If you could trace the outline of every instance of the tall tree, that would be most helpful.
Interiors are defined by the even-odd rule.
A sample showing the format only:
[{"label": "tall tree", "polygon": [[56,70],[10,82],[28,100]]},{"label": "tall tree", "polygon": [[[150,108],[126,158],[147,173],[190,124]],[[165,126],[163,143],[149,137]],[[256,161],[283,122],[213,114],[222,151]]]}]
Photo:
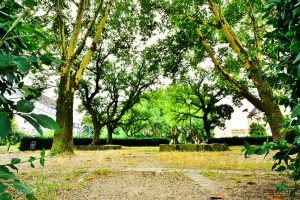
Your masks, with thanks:
[{"label": "tall tree", "polygon": [[229,105],[223,101],[227,98],[229,102],[230,98],[234,100],[235,105],[240,104],[239,97],[235,95],[233,90],[229,87],[225,85],[223,81],[222,81],[212,74],[206,70],[200,68],[196,70],[195,75],[191,77],[187,77],[183,79],[177,83],[177,91],[171,93],[175,101],[180,104],[188,104],[188,111],[186,108],[182,110],[178,109],[174,109],[174,112],[182,117],[187,118],[191,117],[199,120],[203,122],[206,140],[212,138],[212,132],[215,127],[225,127],[225,120],[231,120],[231,115],[234,111],[231,105]]},{"label": "tall tree", "polygon": [[93,145],[97,144],[99,140],[100,131],[102,127],[106,126],[108,131],[107,143],[112,145],[112,135],[114,130],[120,125],[120,121],[127,111],[133,107],[140,99],[142,92],[144,91],[154,84],[157,78],[157,73],[147,66],[145,64],[143,60],[141,64],[134,61],[131,66],[124,62],[122,67],[117,65],[121,63],[104,62],[100,67],[99,62],[94,70],[90,70],[97,75],[96,76],[94,84],[86,79],[82,80],[80,87],[80,96],[87,111],[90,113],[95,131],[92,144]]},{"label": "tall tree", "polygon": [[[262,43],[263,21],[261,13],[257,12],[261,7],[261,3],[255,2],[250,2],[249,0],[239,1],[235,0],[225,3],[218,2],[214,0],[207,0],[205,3],[201,1],[186,1],[184,2],[174,1],[170,3],[164,2],[164,10],[170,15],[171,23],[175,25],[177,29],[182,29],[188,31],[193,40],[201,43],[203,48],[211,59],[215,67],[219,72],[232,86],[238,93],[244,97],[255,106],[266,114],[272,131],[273,138],[276,142],[283,137],[280,128],[284,121],[283,116],[277,104],[276,97],[268,80],[264,71],[265,62],[263,61],[271,58],[266,58],[262,59],[265,55]],[[245,87],[246,82],[248,86],[252,86],[255,90]],[[225,42],[230,46],[224,46]],[[233,27],[241,27],[238,29]]]},{"label": "tall tree", "polygon": [[[83,73],[96,49],[106,22],[112,7],[112,2],[103,0],[99,1],[94,1],[80,0],[79,2],[75,1],[67,1],[55,0],[54,4],[56,16],[56,21],[58,25],[58,41],[60,52],[60,56],[62,61],[59,67],[60,80],[58,88],[57,111],[56,120],[61,129],[61,130],[55,132],[52,147],[52,151],[56,153],[68,152],[73,153],[73,109],[74,93],[76,90]],[[70,14],[72,8],[77,8],[75,21],[72,21]],[[87,46],[87,39],[92,37],[92,41],[91,45]]]}]

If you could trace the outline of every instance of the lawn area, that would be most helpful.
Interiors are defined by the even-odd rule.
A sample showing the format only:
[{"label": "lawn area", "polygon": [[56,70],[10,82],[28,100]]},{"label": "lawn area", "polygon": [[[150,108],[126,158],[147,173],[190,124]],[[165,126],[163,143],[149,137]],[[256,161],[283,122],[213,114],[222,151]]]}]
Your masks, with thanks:
[{"label": "lawn area", "polygon": [[155,155],[156,159],[157,159],[163,162],[165,167],[182,168],[191,168],[212,169],[239,170],[248,171],[255,170],[267,170],[271,169],[273,163],[270,156],[264,159],[263,156],[254,156],[250,158],[245,159],[242,151],[241,153],[242,146],[231,146],[230,151],[216,152],[162,152]]}]

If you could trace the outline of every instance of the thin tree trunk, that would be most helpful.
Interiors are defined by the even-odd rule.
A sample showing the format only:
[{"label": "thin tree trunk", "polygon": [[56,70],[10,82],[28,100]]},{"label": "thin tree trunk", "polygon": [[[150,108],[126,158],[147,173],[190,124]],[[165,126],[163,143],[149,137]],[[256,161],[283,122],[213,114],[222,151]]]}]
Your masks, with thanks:
[{"label": "thin tree trunk", "polygon": [[210,130],[211,130],[207,117],[208,116],[204,114],[203,119],[204,129],[206,134],[206,138],[208,141],[211,137],[210,136]]},{"label": "thin tree trunk", "polygon": [[57,101],[57,106],[56,121],[61,129],[59,131],[55,131],[54,135],[52,148],[52,152],[57,153],[73,153],[73,108],[74,94],[71,90],[66,90],[66,85],[68,81],[68,80],[67,76],[62,76],[60,82],[59,89],[59,93]]}]

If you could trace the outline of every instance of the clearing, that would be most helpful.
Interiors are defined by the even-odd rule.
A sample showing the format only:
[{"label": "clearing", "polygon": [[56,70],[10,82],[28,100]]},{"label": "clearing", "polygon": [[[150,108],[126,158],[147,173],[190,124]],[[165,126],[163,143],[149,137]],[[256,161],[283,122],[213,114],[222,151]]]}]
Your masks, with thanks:
[{"label": "clearing", "polygon": [[[19,177],[28,183],[35,189],[35,193],[38,199],[64,199],[68,200],[75,199],[148,199],[206,199],[217,194],[223,194],[225,199],[269,199],[273,196],[279,196],[283,199],[288,199],[287,195],[283,193],[277,192],[274,185],[279,182],[286,179],[271,171],[272,162],[269,158],[263,159],[263,157],[253,157],[249,159],[244,159],[241,147],[230,147],[231,151],[221,152],[158,152],[158,147],[124,147],[120,150],[96,151],[75,151],[75,156],[57,156],[53,158],[46,158],[46,164],[44,168],[36,164],[36,168],[31,168],[27,163],[19,165]],[[0,164],[8,163],[12,157],[18,157],[25,161],[30,156],[39,156],[39,151],[33,151],[21,152],[15,149],[7,154],[2,147],[0,150]],[[16,196],[16,199],[22,199],[22,196]]]}]

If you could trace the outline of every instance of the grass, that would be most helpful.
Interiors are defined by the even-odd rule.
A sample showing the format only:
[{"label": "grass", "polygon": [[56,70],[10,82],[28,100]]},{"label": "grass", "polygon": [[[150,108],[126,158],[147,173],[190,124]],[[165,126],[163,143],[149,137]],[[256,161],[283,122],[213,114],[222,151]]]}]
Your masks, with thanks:
[{"label": "grass", "polygon": [[[11,145],[9,151],[10,152],[18,152],[19,151],[18,146],[19,145]],[[7,150],[8,146],[4,145],[6,146],[0,146],[0,154],[7,153]]]},{"label": "grass", "polygon": [[258,180],[254,177],[250,175],[252,174],[246,173],[237,174],[235,173],[229,173],[215,172],[211,172],[207,171],[209,172],[201,172],[200,174],[213,180],[225,180],[232,181],[236,183],[242,183],[253,184]]},{"label": "grass", "polygon": [[263,156],[259,156],[245,159],[241,151],[242,147],[238,146],[236,147],[230,147],[231,151],[213,152],[162,152],[155,155],[156,159],[157,159],[163,162],[165,167],[180,168],[189,168],[212,169],[235,170],[249,171],[254,170],[267,170],[271,169],[273,163],[269,158],[263,159]]},{"label": "grass", "polygon": [[113,172],[108,169],[104,168],[100,168],[96,169],[86,175],[84,178],[85,181],[94,180],[92,179],[99,178],[104,176],[108,176],[112,174]]}]

